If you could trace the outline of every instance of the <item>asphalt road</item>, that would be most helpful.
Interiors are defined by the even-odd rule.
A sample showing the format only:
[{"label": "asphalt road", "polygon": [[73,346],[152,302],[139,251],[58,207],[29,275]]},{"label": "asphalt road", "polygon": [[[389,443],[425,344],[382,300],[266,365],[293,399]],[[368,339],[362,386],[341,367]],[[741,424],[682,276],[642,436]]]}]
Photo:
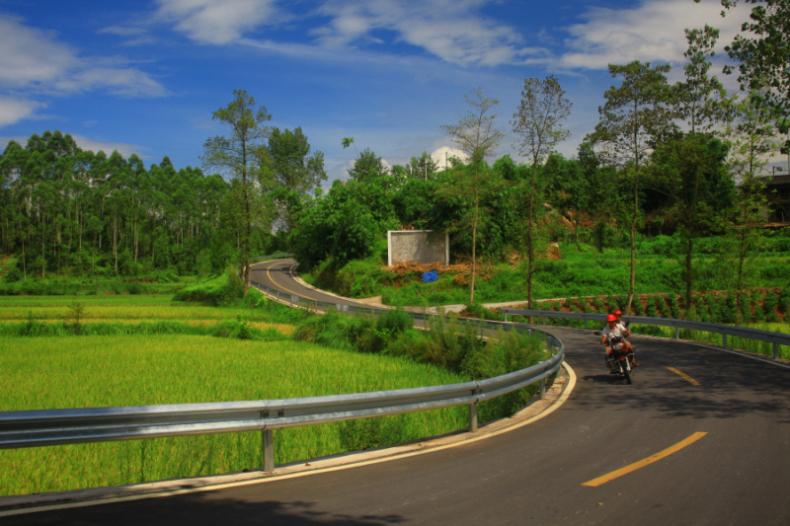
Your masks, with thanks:
[{"label": "asphalt road", "polygon": [[[49,525],[75,524],[150,525],[381,525],[390,524],[460,525],[629,524],[652,525],[790,525],[790,369],[684,343],[635,337],[640,364],[631,386],[607,375],[596,335],[586,330],[552,329],[566,344],[567,359],[579,377],[571,398],[557,412],[529,426],[482,441],[421,456],[306,477],[195,494],[3,518],[0,524]],[[654,455],[696,434],[707,433],[692,444],[632,472],[593,488],[583,483]],[[284,273],[271,273],[275,281],[282,279],[282,286],[298,288]],[[700,383],[697,387],[666,367],[674,367]]]}]

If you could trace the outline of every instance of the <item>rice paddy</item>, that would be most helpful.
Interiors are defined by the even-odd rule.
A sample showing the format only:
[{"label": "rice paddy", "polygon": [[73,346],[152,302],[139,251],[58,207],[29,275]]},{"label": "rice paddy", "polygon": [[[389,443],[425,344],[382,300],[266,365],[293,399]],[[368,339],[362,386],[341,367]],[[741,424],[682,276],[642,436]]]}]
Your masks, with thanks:
[{"label": "rice paddy", "polygon": [[[401,358],[358,353],[293,341],[286,337],[294,328],[263,308],[211,307],[170,301],[170,296],[0,296],[0,411],[274,399],[382,390],[460,382],[466,379],[446,370]],[[0,450],[0,495],[13,495],[122,484],[259,469],[262,465],[260,432],[250,432],[7,450]],[[465,407],[404,415],[276,431],[275,462],[284,464],[360,449],[381,447],[462,429],[468,424]],[[125,335],[124,329],[161,325],[176,327],[217,327],[235,320],[280,336],[269,341],[220,338],[183,331],[176,334],[146,334],[144,330]],[[13,336],[12,327],[28,324],[53,326],[57,331],[39,331],[37,336]],[[89,335],[74,334],[75,302],[81,304],[79,321]],[[107,336],[90,327],[116,329]]]}]

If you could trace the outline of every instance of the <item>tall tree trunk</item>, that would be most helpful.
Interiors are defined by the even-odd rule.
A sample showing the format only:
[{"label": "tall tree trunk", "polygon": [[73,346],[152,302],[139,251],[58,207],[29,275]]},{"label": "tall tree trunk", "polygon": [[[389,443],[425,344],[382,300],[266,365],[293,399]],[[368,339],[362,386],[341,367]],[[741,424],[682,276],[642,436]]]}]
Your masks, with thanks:
[{"label": "tall tree trunk", "polygon": [[629,286],[626,310],[627,313],[631,314],[632,306],[635,295],[636,246],[636,242],[638,221],[638,170],[634,176],[635,180],[634,185],[634,200],[630,225],[630,230],[629,234],[630,240],[630,253],[629,276]]},{"label": "tall tree trunk", "polygon": [[693,238],[688,232],[686,235],[686,244],[684,269],[685,291],[686,310],[690,309],[692,299],[693,281],[693,267],[692,269],[693,261]]},{"label": "tall tree trunk", "polygon": [[739,243],[738,250],[738,264],[737,269],[736,290],[741,291],[743,288],[743,271],[747,250],[747,242],[746,229],[745,225],[742,225],[739,231],[738,238]]},{"label": "tall tree trunk", "polygon": [[40,277],[45,279],[46,275],[46,252],[45,247],[46,249],[45,227],[45,223],[42,216],[41,229],[41,257],[42,263]]},{"label": "tall tree trunk", "polygon": [[242,186],[244,206],[244,234],[242,242],[242,265],[243,271],[242,275],[245,289],[249,287],[250,279],[249,271],[250,253],[251,223],[251,217],[249,197],[247,166],[247,157],[246,144],[242,144]]},{"label": "tall tree trunk", "polygon": [[116,275],[118,275],[118,255],[117,244],[118,230],[117,221],[117,217],[114,213],[112,221],[112,251],[114,262],[114,270]]},{"label": "tall tree trunk", "polygon": [[139,225],[136,221],[133,226],[133,240],[134,262],[136,263],[138,262],[139,252]]},{"label": "tall tree trunk", "polygon": [[[534,180],[531,186],[527,204],[528,208],[527,247],[527,302],[529,310],[533,308],[533,279],[535,263],[534,244],[534,217],[535,213],[534,206]],[[530,177],[534,177],[533,173]]]},{"label": "tall tree trunk", "polygon": [[23,236],[21,240],[22,246],[22,257],[23,275],[23,279],[27,280],[27,259],[26,248],[25,237]]},{"label": "tall tree trunk", "polygon": [[479,196],[476,192],[475,197],[475,203],[472,230],[472,270],[470,288],[470,304],[474,304],[475,294],[476,270],[476,243],[479,214]]}]

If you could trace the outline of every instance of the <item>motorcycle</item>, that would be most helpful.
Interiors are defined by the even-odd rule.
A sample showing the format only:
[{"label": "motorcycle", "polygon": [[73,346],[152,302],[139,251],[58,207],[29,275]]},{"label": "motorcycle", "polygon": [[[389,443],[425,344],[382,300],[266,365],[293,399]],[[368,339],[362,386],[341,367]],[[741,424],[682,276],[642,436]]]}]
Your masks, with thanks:
[{"label": "motorcycle", "polygon": [[633,348],[630,350],[626,347],[623,338],[611,338],[610,345],[613,351],[613,357],[608,360],[614,361],[614,367],[612,367],[612,372],[621,376],[625,379],[628,384],[632,384],[632,373],[635,362]]}]

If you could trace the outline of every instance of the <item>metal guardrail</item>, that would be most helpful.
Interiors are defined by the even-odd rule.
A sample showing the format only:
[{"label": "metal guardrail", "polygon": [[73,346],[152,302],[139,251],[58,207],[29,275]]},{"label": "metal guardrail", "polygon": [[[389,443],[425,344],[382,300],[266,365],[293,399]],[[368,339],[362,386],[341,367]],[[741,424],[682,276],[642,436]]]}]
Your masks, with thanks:
[{"label": "metal guardrail", "polygon": [[[16,448],[187,435],[258,430],[262,432],[263,470],[270,473],[274,468],[274,429],[334,422],[345,420],[390,415],[463,405],[469,406],[470,430],[477,431],[477,404],[540,382],[541,398],[545,392],[545,379],[557,372],[564,358],[564,345],[554,336],[541,332],[556,351],[551,358],[527,368],[489,379],[456,384],[386,391],[290,399],[194,404],[23,411],[0,413],[0,448]],[[379,309],[312,301],[254,284],[284,300],[315,309],[340,309],[348,312],[364,314],[379,314],[386,309]],[[470,322],[488,328],[507,326],[519,330],[527,327],[520,324],[504,324],[500,322]],[[425,319],[428,315],[410,312],[415,319]]]},{"label": "metal guardrail", "polygon": [[[779,358],[779,345],[790,345],[790,334],[786,334],[741,327],[703,322],[656,317],[636,316],[624,316],[623,319],[635,324],[671,327],[675,328],[674,338],[679,339],[681,329],[702,331],[721,335],[723,348],[728,348],[728,336],[764,341],[772,344],[772,355],[773,359]],[[606,314],[594,313],[563,312],[538,310],[508,309],[499,309],[506,316],[516,316],[570,319],[605,322]]]}]

